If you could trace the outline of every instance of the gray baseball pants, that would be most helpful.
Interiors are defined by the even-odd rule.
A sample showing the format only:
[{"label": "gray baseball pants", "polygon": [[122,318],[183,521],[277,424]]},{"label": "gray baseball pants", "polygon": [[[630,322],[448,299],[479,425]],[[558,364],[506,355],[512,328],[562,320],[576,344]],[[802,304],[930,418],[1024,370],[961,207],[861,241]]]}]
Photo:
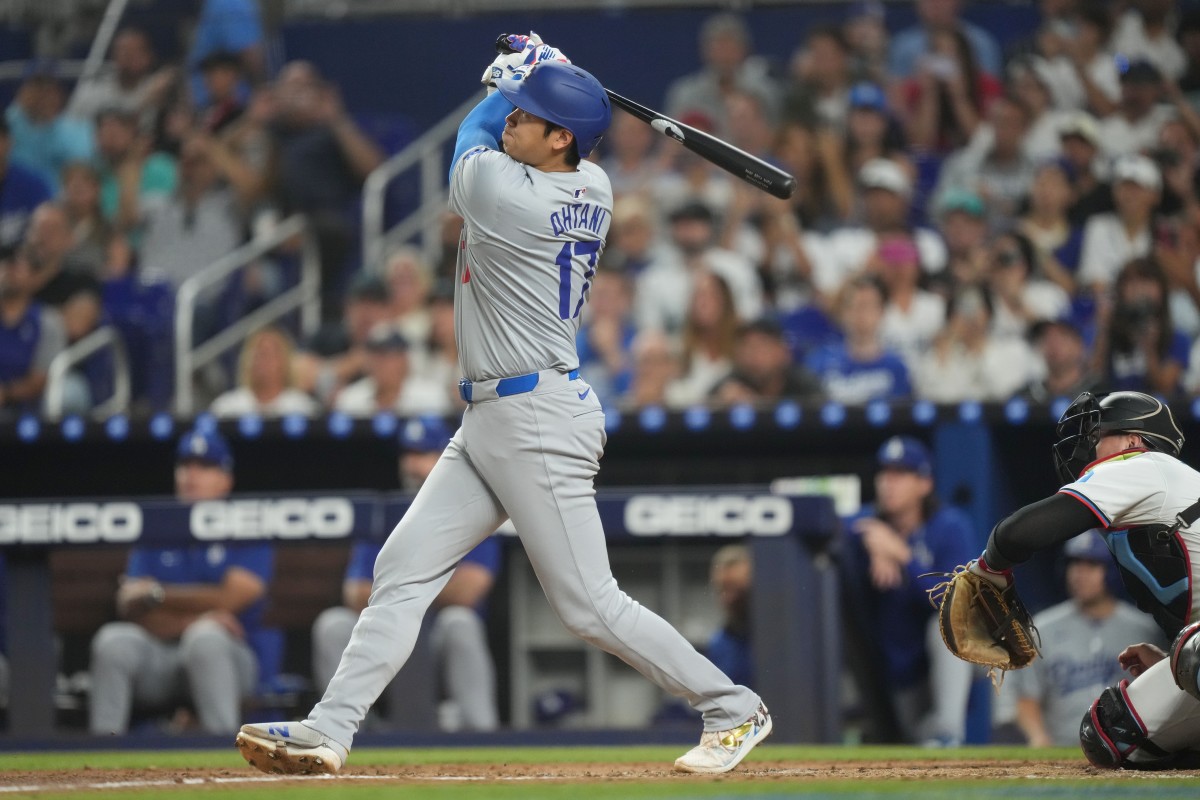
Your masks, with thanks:
[{"label": "gray baseball pants", "polygon": [[[473,610],[460,606],[448,606],[437,610],[430,631],[431,643],[447,702],[453,704],[451,718],[455,720],[458,728],[477,731],[495,730],[499,724],[497,707],[495,667],[487,643],[486,629],[481,618]],[[314,679],[321,690],[328,685],[350,640],[358,615],[348,607],[340,606],[324,610],[313,624],[312,634]]]},{"label": "gray baseball pants", "polygon": [[532,392],[471,403],[462,424],[405,515],[388,538],[376,562],[372,593],[324,696],[309,715],[309,724],[348,750],[366,712],[410,655],[424,614],[448,580],[459,560],[510,517],[550,604],[568,631],[622,659],[670,694],[684,699],[702,713],[706,731],[734,728],[752,715],[761,700],[752,690],[734,684],[668,623],[621,592],[612,575],[593,485],[606,439],[603,411],[594,391],[582,380],[541,382]]},{"label": "gray baseball pants", "polygon": [[253,693],[258,677],[257,659],[249,646],[212,620],[200,619],[187,628],[178,642],[166,642],[152,635],[142,627],[132,622],[114,622],[103,625],[92,641],[90,712],[90,732],[99,735],[127,732],[133,708],[163,708],[180,699],[190,697],[201,725],[207,733],[234,733],[240,725],[241,700]]}]

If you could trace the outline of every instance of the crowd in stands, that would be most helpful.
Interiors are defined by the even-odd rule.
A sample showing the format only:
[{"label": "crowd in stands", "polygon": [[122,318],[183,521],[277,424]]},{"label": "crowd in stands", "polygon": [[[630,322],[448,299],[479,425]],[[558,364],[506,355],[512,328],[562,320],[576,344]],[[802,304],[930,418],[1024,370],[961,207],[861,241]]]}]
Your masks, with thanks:
[{"label": "crowd in stands", "polygon": [[[620,112],[596,155],[613,182],[612,228],[578,338],[581,368],[607,405],[681,407],[794,398],[860,404],[873,400],[997,401],[1020,395],[1041,403],[1087,390],[1134,389],[1170,396],[1200,393],[1200,112],[1200,13],[1164,0],[1040,0],[1038,27],[1005,40],[965,20],[962,0],[915,0],[917,23],[892,30],[881,2],[830,8],[836,19],[798,31],[794,54],[758,52],[742,17],[712,15],[698,32],[703,68],[673,81],[661,106],[677,119],[720,136],[794,174],[800,187],[790,200],[777,200],[737,180]],[[73,90],[35,64],[0,127],[0,408],[36,408],[48,356],[103,324],[128,323],[128,286],[177,288],[182,281],[293,211],[305,212],[314,229],[321,258],[323,328],[307,342],[284,325],[248,338],[237,362],[205,383],[215,413],[449,413],[460,407],[452,312],[453,275],[459,220],[447,214],[441,263],[403,247],[376,264],[361,264],[356,216],[363,179],[385,157],[312,64],[291,61],[269,76],[254,2],[222,4],[246,9],[246,17],[201,17],[193,49],[181,68],[159,66],[147,35],[131,27],[117,33],[106,70]],[[285,248],[201,302],[194,333],[201,339],[273,296],[295,276]],[[103,381],[84,369],[68,397],[85,410]]]}]

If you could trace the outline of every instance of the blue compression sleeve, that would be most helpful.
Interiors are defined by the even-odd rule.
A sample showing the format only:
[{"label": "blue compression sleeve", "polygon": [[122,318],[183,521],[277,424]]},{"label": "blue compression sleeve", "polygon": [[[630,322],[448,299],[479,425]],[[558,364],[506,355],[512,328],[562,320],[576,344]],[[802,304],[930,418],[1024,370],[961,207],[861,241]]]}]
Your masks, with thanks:
[{"label": "blue compression sleeve", "polygon": [[455,167],[464,153],[472,148],[482,145],[492,149],[500,150],[500,140],[505,124],[505,118],[516,108],[501,92],[496,91],[486,97],[469,112],[460,125],[458,131],[455,149],[450,169],[451,179]]}]

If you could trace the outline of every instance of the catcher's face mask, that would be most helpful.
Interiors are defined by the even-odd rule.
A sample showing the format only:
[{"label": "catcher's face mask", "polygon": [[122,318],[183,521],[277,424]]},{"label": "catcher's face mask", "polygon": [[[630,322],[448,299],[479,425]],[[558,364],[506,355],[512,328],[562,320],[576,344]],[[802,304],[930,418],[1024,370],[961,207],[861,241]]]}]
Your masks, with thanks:
[{"label": "catcher's face mask", "polygon": [[1056,428],[1059,439],[1053,447],[1055,466],[1059,477],[1064,484],[1074,482],[1085,467],[1096,459],[1096,449],[1100,436],[1101,411],[1097,398],[1088,391],[1078,396],[1060,417]]}]

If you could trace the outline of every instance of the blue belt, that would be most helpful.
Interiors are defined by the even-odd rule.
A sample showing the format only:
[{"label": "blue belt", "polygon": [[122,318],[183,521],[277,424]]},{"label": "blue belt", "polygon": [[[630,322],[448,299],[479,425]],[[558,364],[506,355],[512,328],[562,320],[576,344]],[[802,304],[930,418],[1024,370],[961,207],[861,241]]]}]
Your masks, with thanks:
[{"label": "blue belt", "polygon": [[[528,374],[499,379],[495,383],[495,393],[497,397],[506,397],[530,392],[539,384],[540,376],[538,372]],[[459,394],[464,402],[472,403],[473,382],[465,378],[459,381]],[[579,376],[579,369],[574,369],[567,373],[567,380],[576,380]]]}]

